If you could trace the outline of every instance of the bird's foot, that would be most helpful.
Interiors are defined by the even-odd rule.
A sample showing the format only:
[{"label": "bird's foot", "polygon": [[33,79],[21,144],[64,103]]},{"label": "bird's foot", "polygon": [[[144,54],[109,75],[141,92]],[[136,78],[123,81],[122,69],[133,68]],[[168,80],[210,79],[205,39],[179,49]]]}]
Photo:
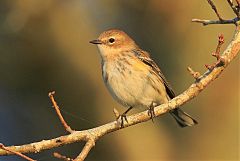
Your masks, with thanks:
[{"label": "bird's foot", "polygon": [[124,127],[124,121],[126,121],[128,123],[127,117],[125,113],[122,114],[117,117],[117,121],[119,121],[121,129],[122,128]]},{"label": "bird's foot", "polygon": [[153,118],[157,115],[155,115],[154,107],[155,106],[151,105],[148,110],[148,114],[152,120],[152,122],[154,122]]},{"label": "bird's foot", "polygon": [[113,111],[116,117],[117,122],[120,122],[120,127],[123,128],[124,126],[124,120],[128,123],[127,117],[126,114],[134,107],[130,106],[124,113],[120,114],[119,113],[114,107]]}]

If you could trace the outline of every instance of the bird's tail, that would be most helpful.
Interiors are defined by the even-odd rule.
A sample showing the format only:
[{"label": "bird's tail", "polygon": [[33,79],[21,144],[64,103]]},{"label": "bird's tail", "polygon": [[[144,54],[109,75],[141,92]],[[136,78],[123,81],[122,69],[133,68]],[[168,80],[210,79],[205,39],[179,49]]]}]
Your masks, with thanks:
[{"label": "bird's tail", "polygon": [[191,116],[180,109],[178,108],[171,110],[170,113],[174,118],[180,127],[192,126],[196,124],[198,124],[198,123],[195,119],[194,120]]}]

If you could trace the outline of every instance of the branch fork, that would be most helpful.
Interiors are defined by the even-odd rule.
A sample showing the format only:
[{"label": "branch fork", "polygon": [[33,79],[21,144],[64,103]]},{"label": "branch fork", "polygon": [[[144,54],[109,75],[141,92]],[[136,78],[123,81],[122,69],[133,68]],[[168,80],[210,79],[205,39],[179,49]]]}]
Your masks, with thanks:
[{"label": "branch fork", "polygon": [[200,78],[201,74],[199,72],[195,72],[191,67],[188,67],[187,69],[189,72],[195,79],[197,82]]},{"label": "branch fork", "polygon": [[[67,161],[82,161],[84,160],[91,149],[91,148],[95,146],[95,143],[96,137],[90,133],[90,135],[85,135],[87,136],[83,137],[83,140],[86,141],[85,145],[83,149],[79,155],[76,157],[78,158],[72,159],[61,154],[56,152],[52,154],[57,158]],[[48,95],[58,116],[62,124],[66,131],[70,133],[74,133],[75,132],[67,123],[64,119],[59,109],[59,107],[56,102],[54,97],[55,93],[55,91],[49,92],[49,95]]]},{"label": "branch fork", "polygon": [[227,20],[222,18],[222,17],[219,13],[215,5],[212,0],[207,0],[207,1],[211,7],[213,9],[215,13],[218,18],[218,20],[212,20],[196,19],[192,19],[192,22],[202,23],[205,27],[205,25],[216,24],[233,24],[237,26],[238,26],[238,22],[240,21],[240,16],[239,12],[240,8],[239,5],[240,7],[239,2],[240,4],[239,0],[236,0],[237,6],[234,5],[232,0],[227,0],[228,2],[228,3],[232,9],[236,16],[235,18]]}]

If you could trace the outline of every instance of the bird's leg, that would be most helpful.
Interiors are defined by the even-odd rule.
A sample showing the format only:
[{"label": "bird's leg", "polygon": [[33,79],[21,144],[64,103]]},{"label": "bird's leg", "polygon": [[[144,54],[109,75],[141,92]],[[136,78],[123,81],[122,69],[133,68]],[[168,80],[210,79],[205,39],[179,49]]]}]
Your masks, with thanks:
[{"label": "bird's leg", "polygon": [[152,102],[149,107],[148,111],[148,115],[151,117],[152,121],[153,122],[154,122],[153,119],[156,115],[155,116],[154,107],[155,107],[153,103],[154,102]]},{"label": "bird's leg", "polygon": [[120,116],[116,118],[119,119],[120,117],[121,124],[121,128],[124,127],[124,120],[128,123],[127,117],[126,114],[134,107],[130,106],[125,112],[120,115],[118,115]]}]

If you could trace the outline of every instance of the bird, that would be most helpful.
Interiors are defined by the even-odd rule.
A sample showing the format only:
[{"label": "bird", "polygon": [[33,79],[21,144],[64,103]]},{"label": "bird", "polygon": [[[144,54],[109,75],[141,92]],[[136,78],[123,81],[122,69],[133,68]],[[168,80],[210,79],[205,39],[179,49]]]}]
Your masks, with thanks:
[{"label": "bird", "polygon": [[[121,126],[124,127],[124,120],[128,121],[126,115],[132,108],[144,107],[148,109],[148,113],[152,119],[155,117],[154,108],[155,107],[161,104],[166,103],[170,100],[175,97],[175,93],[158,66],[151,57],[149,53],[141,49],[135,42],[128,34],[121,30],[117,29],[109,29],[109,30],[102,32],[98,38],[89,42],[93,44],[96,44],[100,52],[102,73],[103,80],[108,90],[114,99],[123,106],[128,108],[125,112],[120,115],[121,119]],[[192,126],[198,123],[197,121],[188,114],[179,108],[174,109],[169,111],[180,127]]]}]

